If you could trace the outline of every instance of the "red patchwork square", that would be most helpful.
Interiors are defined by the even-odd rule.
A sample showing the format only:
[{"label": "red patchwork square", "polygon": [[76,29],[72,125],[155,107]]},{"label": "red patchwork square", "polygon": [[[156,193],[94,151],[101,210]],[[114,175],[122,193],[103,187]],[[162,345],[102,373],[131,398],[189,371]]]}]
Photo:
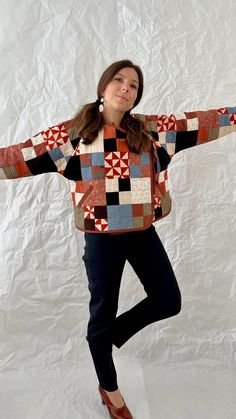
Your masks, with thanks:
[{"label": "red patchwork square", "polygon": [[182,120],[177,120],[176,123],[178,133],[180,131],[187,131],[187,120],[185,119],[180,119]]},{"label": "red patchwork square", "polygon": [[212,128],[216,128],[220,126],[220,118],[217,111],[215,110],[209,110],[207,111],[197,111],[196,114],[197,118],[198,116],[199,124],[199,129],[206,129],[208,130]]},{"label": "red patchwork square", "polygon": [[163,115],[161,116],[157,117],[156,122],[157,130],[158,132],[176,130],[176,120],[173,114],[172,116]]},{"label": "red patchwork square", "polygon": [[95,218],[94,213],[94,207],[92,206],[85,206],[83,207],[84,213],[84,218],[87,219],[93,219]]},{"label": "red patchwork square", "polygon": [[59,125],[52,127],[45,131],[42,131],[42,135],[45,141],[46,146],[48,150],[51,150],[60,146],[68,142],[69,140],[68,134],[63,124],[59,124]]},{"label": "red patchwork square", "polygon": [[236,125],[236,114],[232,114],[230,117],[230,121],[231,125]]},{"label": "red patchwork square", "polygon": [[44,143],[40,143],[42,144],[35,145],[34,148],[36,155],[37,156],[39,156],[47,152],[47,151],[46,147]]},{"label": "red patchwork square", "polygon": [[92,175],[93,179],[104,179],[105,177],[105,171],[104,167],[102,167],[94,166],[96,167],[92,167]]},{"label": "red patchwork square", "polygon": [[100,231],[108,231],[108,220],[106,219],[95,219],[95,230]]},{"label": "red patchwork square", "polygon": [[126,178],[130,177],[129,164],[129,153],[127,152],[106,152],[104,153],[105,159],[105,171],[106,177],[111,179],[114,178]]},{"label": "red patchwork square", "polygon": [[217,111],[219,115],[225,114],[229,114],[229,113],[227,108],[221,108],[217,109]]},{"label": "red patchwork square", "polygon": [[149,177],[150,175],[150,166],[141,166],[141,176],[144,177]]}]

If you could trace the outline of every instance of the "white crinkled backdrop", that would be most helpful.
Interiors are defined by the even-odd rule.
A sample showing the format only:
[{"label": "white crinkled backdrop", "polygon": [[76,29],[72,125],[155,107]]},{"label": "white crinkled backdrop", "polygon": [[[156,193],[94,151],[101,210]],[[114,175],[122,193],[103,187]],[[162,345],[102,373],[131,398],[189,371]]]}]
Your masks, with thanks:
[{"label": "white crinkled backdrop", "polygon": [[[102,71],[115,60],[129,58],[142,67],[145,79],[144,97],[134,113],[167,114],[178,111],[204,110],[236,105],[235,72],[236,2],[232,0],[148,0],[37,0],[0,0],[0,55],[0,147],[19,143],[51,125],[72,117],[82,104],[96,99],[96,86]],[[170,182],[173,207],[169,216],[155,225],[173,265],[182,292],[183,308],[178,316],[155,323],[144,329],[119,350],[114,347],[114,360],[117,367],[120,388],[135,419],[234,419],[236,414],[236,277],[236,133],[224,138],[180,152],[174,158],[170,167]],[[92,419],[109,418],[97,393],[97,380],[86,340],[89,295],[82,258],[84,245],[83,234],[75,229],[69,182],[57,174],[46,174],[33,177],[0,182],[0,406],[0,419]],[[130,266],[126,265],[121,287],[119,313],[126,310],[144,297],[144,291]]]}]

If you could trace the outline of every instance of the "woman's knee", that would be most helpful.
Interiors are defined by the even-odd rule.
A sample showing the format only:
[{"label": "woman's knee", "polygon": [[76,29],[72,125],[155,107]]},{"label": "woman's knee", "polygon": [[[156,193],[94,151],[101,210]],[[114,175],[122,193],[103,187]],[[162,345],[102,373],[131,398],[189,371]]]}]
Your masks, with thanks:
[{"label": "woman's knee", "polygon": [[153,302],[153,310],[155,314],[154,314],[157,320],[166,318],[174,316],[180,313],[182,305],[182,301],[181,294],[179,290],[177,290],[174,295],[168,296],[164,299],[160,300],[159,298]]},{"label": "woman's knee", "polygon": [[180,291],[178,290],[175,295],[175,297],[170,299],[170,303],[168,305],[168,309],[169,317],[177,315],[180,313],[182,305],[182,300]]}]

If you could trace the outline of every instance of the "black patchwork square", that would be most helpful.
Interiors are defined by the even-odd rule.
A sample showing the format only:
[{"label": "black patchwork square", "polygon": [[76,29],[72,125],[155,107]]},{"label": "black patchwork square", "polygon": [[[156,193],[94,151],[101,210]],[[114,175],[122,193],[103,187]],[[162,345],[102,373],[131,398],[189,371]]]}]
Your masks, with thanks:
[{"label": "black patchwork square", "polygon": [[75,150],[78,145],[80,141],[81,137],[78,137],[74,139],[70,142]]},{"label": "black patchwork square", "polygon": [[154,210],[155,214],[155,219],[157,219],[161,217],[162,217],[162,211],[161,207],[159,207]]},{"label": "black patchwork square", "polygon": [[176,142],[175,153],[179,152],[180,151],[196,145],[198,132],[197,130],[193,131],[178,131],[176,135]]},{"label": "black patchwork square", "polygon": [[109,139],[104,139],[104,151],[107,152],[112,152],[117,151],[116,138],[111,138]]},{"label": "black patchwork square", "polygon": [[158,155],[160,166],[161,171],[166,170],[171,160],[170,156],[169,155],[165,149],[164,147],[160,147],[156,150]]},{"label": "black patchwork square", "polygon": [[120,192],[123,191],[129,191],[131,190],[130,179],[126,178],[119,178],[118,181],[119,186],[119,190]]},{"label": "black patchwork square", "polygon": [[72,156],[69,160],[65,169],[64,173],[64,177],[65,177],[68,179],[78,181],[78,180],[82,180],[81,167],[80,156]]},{"label": "black patchwork square", "polygon": [[29,169],[32,174],[34,175],[51,172],[57,172],[57,167],[52,160],[48,153],[46,153],[29,160],[25,161],[25,162]]},{"label": "black patchwork square", "polygon": [[117,192],[109,192],[111,193],[106,193],[106,199],[107,205],[119,205],[119,193]]},{"label": "black patchwork square", "polygon": [[118,129],[116,129],[116,138],[121,139],[125,139],[127,136],[126,132],[124,132]]},{"label": "black patchwork square", "polygon": [[94,215],[95,215],[95,219],[106,219],[107,217],[107,207],[105,206],[95,206]]},{"label": "black patchwork square", "polygon": [[93,219],[85,219],[84,222],[84,229],[87,230],[91,230],[95,231],[95,220]]}]

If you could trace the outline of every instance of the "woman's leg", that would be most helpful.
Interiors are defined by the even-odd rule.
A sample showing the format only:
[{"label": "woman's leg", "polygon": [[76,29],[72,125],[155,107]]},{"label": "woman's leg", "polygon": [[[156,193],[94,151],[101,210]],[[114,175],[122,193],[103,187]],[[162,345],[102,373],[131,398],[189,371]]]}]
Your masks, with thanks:
[{"label": "woman's leg", "polygon": [[91,296],[89,306],[90,315],[87,332],[87,339],[97,375],[99,383],[104,390],[111,391],[117,390],[117,376],[112,357],[112,337],[111,333],[114,323],[118,307],[118,301],[121,278],[125,262],[125,257],[120,244],[119,235],[115,236],[105,234],[85,233],[85,253],[83,257],[85,264],[88,280],[88,286]]},{"label": "woman's leg", "polygon": [[117,317],[114,325],[112,341],[119,348],[132,336],[146,326],[153,322],[173,316],[179,313],[181,309],[181,295],[176,278],[167,254],[156,232],[154,225],[146,230],[131,233],[127,236],[126,245],[129,252],[127,258],[140,280],[144,287],[147,297],[129,310]]}]

